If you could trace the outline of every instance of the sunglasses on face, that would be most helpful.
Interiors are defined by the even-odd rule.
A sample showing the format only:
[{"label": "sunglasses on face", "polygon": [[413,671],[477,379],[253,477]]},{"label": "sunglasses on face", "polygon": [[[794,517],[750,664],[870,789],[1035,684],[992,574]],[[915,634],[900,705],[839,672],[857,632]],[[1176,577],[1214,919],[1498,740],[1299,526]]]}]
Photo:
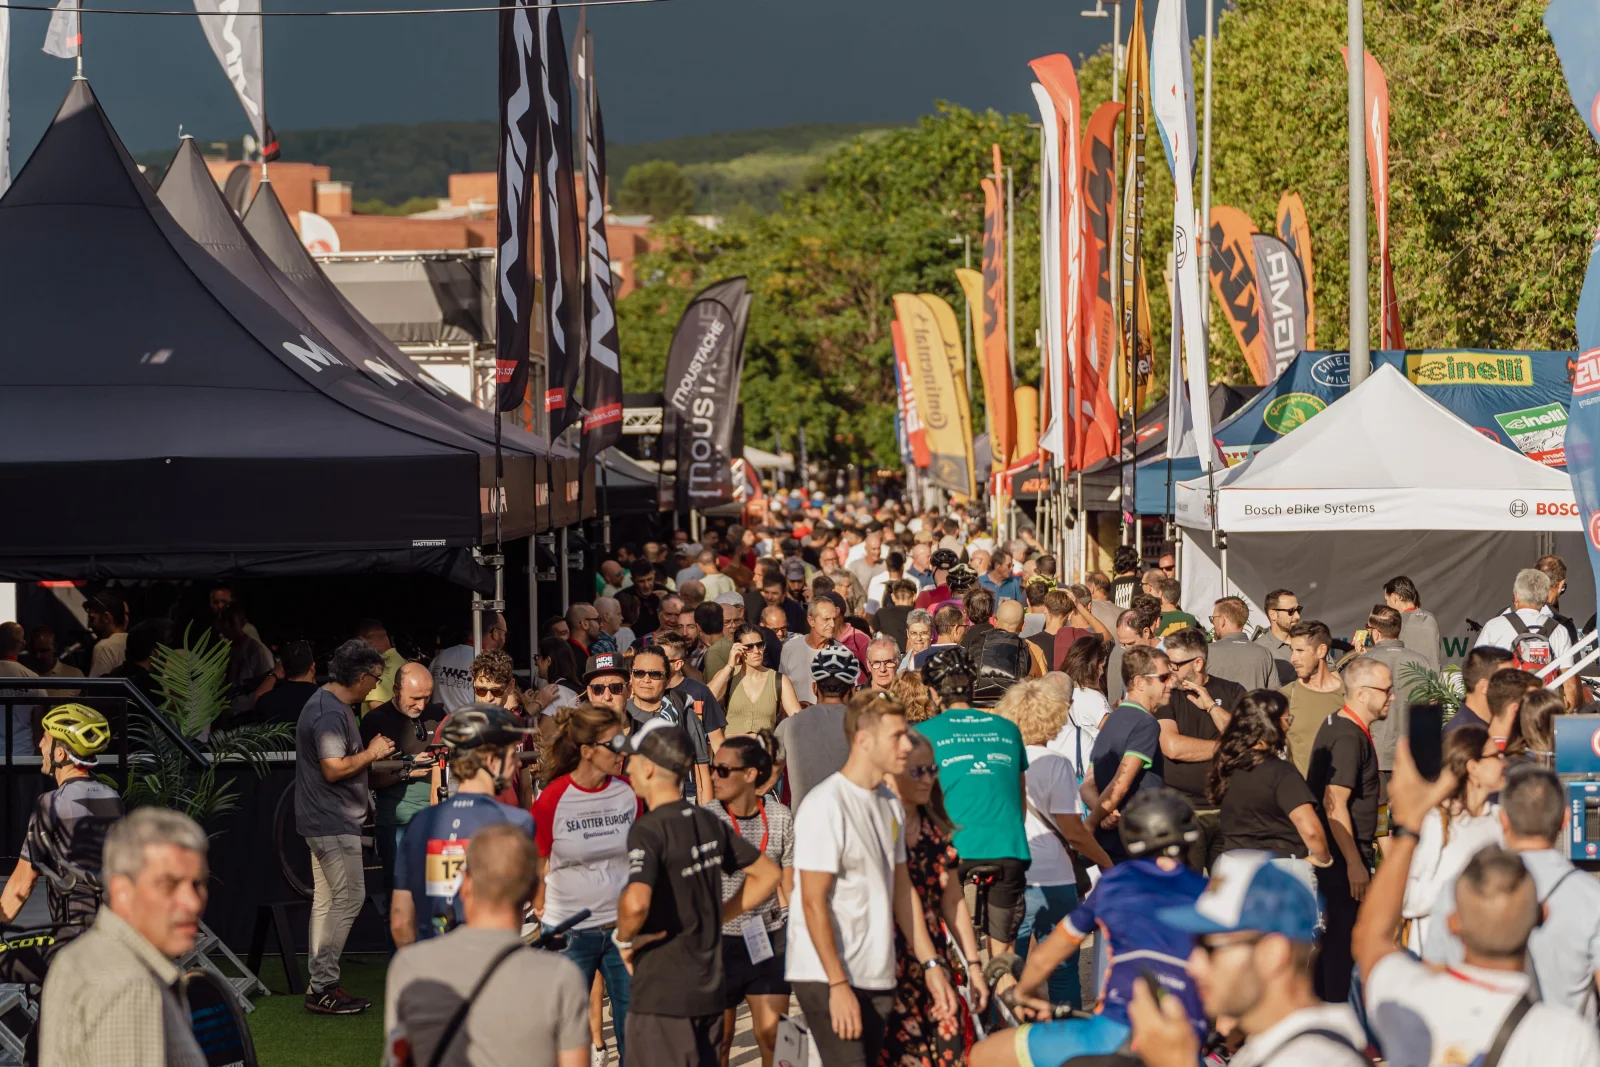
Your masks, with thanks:
[{"label": "sunglasses on face", "polygon": [[1291,607],[1285,607],[1271,610],[1293,615],[1299,615],[1303,611],[1299,605]]},{"label": "sunglasses on face", "polygon": [[936,778],[938,773],[938,767],[931,765],[926,766],[908,767],[906,774],[914,781],[921,781]]},{"label": "sunglasses on face", "polygon": [[1146,674],[1141,676],[1147,678],[1152,678],[1163,684],[1168,682],[1173,676],[1171,671],[1157,674]]},{"label": "sunglasses on face", "polygon": [[870,669],[886,668],[891,669],[896,666],[898,661],[892,660],[885,660],[869,661],[868,665]]},{"label": "sunglasses on face", "polygon": [[479,697],[483,697],[502,698],[507,692],[507,687],[503,686],[482,686],[474,684],[473,689],[474,694]]},{"label": "sunglasses on face", "polygon": [[740,766],[731,766],[723,764],[714,763],[709,766],[710,773],[720,778],[725,779],[748,768]]},{"label": "sunglasses on face", "polygon": [[765,644],[761,642],[741,642],[739,647],[746,652],[763,650]]},{"label": "sunglasses on face", "polygon": [[619,732],[607,741],[591,743],[590,747],[602,749],[619,756],[625,755],[629,739],[627,735]]},{"label": "sunglasses on face", "polygon": [[631,676],[635,678],[649,680],[660,680],[666,678],[666,672],[661,670],[647,670],[635,669],[631,671]]},{"label": "sunglasses on face", "polygon": [[1173,659],[1169,660],[1170,663],[1173,668],[1177,668],[1196,661],[1201,657],[1196,656],[1181,661]]},{"label": "sunglasses on face", "polygon": [[587,688],[590,694],[595,696],[606,695],[618,695],[625,691],[625,683],[616,682],[614,683],[590,683]]}]

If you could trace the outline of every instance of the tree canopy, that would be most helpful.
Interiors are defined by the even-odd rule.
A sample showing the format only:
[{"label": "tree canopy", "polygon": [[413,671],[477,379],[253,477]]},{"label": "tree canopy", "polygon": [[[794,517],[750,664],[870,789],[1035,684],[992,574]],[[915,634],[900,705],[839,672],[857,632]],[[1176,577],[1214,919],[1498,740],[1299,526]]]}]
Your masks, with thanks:
[{"label": "tree canopy", "polygon": [[[963,234],[980,246],[982,202],[978,181],[989,169],[993,141],[1015,169],[1018,382],[1037,383],[1038,267],[1037,118],[940,106],[915,126],[841,148],[825,160],[818,175],[773,215],[728,220],[714,232],[677,219],[656,231],[662,248],[639,263],[643,284],[620,307],[625,374],[629,390],[659,390],[670,335],[689,294],[719,277],[746,274],[754,297],[743,389],[748,439],[792,447],[795,427],[806,425],[810,450],[840,461],[893,464],[893,374],[889,330],[894,292],[936,292],[963,308],[952,270],[961,264]],[[1390,249],[1408,343],[1413,347],[1572,348],[1574,316],[1600,200],[1600,156],[1567,95],[1556,54],[1542,23],[1544,0],[1389,0],[1367,6],[1367,47],[1387,73],[1390,96]],[[1345,347],[1348,308],[1346,86],[1343,59],[1345,0],[1239,0],[1220,18],[1214,52],[1213,203],[1238,207],[1271,232],[1279,195],[1294,189],[1306,202],[1314,248],[1319,348]],[[1144,250],[1160,375],[1164,379],[1168,320],[1163,274],[1171,225],[1171,179],[1151,123]],[[1222,313],[1213,307],[1210,362],[1214,380],[1250,380]],[[1086,116],[1111,93],[1110,54],[1103,51],[1078,69]],[[1369,221],[1373,343],[1377,340],[1378,233]],[[1204,60],[1198,41],[1193,55],[1197,90]],[[980,395],[974,425],[983,426]]]}]

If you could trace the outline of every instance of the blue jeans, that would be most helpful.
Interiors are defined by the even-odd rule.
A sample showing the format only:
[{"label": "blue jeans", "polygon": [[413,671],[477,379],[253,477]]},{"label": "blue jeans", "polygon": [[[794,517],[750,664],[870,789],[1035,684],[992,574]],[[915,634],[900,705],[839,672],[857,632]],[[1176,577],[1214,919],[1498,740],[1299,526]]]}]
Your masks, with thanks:
[{"label": "blue jeans", "polygon": [[[1023,920],[1017,935],[1016,952],[1026,962],[1032,938],[1044,943],[1059,922],[1065,919],[1078,905],[1077,887],[1070,885],[1043,886],[1029,883],[1025,892]],[[1077,960],[1073,958],[1062,963],[1051,975],[1047,984],[1049,999],[1053,1004],[1081,1005],[1082,992]]]},{"label": "blue jeans", "polygon": [[[394,887],[394,872],[398,850],[408,827],[407,823],[399,825],[379,825],[375,827],[375,843],[384,875],[385,890],[392,891]],[[386,896],[383,901],[385,913],[389,902]]]},{"label": "blue jeans", "polygon": [[578,966],[584,977],[585,992],[591,987],[597,971],[603,974],[606,992],[611,1002],[614,1032],[616,1038],[619,1063],[625,1063],[624,1048],[625,1023],[630,1001],[631,978],[617,948],[611,939],[612,929],[573,930],[566,934],[567,946],[561,953]]}]

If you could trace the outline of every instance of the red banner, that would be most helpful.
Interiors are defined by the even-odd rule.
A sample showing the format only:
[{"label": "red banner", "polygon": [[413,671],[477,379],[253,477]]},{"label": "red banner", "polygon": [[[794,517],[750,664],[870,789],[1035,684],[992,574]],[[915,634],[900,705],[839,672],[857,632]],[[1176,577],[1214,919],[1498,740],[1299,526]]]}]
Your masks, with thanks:
[{"label": "red banner", "polygon": [[[1364,85],[1366,96],[1366,150],[1369,174],[1378,229],[1380,264],[1380,298],[1381,348],[1388,350],[1406,348],[1393,275],[1388,227],[1389,189],[1389,96],[1385,74],[1378,62],[1370,53],[1364,53]],[[1348,64],[1348,49],[1341,47],[1341,52]]]},{"label": "red banner", "polygon": [[915,467],[926,468],[931,465],[931,454],[928,447],[925,430],[918,412],[917,403],[901,325],[897,319],[891,322],[891,332],[901,391],[902,416]]}]

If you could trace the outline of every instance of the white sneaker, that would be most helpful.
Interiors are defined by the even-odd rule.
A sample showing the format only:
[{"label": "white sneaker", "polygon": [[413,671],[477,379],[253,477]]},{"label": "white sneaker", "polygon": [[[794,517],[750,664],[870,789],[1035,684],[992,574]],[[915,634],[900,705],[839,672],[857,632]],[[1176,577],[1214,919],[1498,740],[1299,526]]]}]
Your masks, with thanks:
[{"label": "white sneaker", "polygon": [[609,1054],[606,1047],[591,1047],[591,1067],[607,1067],[609,1059]]}]

